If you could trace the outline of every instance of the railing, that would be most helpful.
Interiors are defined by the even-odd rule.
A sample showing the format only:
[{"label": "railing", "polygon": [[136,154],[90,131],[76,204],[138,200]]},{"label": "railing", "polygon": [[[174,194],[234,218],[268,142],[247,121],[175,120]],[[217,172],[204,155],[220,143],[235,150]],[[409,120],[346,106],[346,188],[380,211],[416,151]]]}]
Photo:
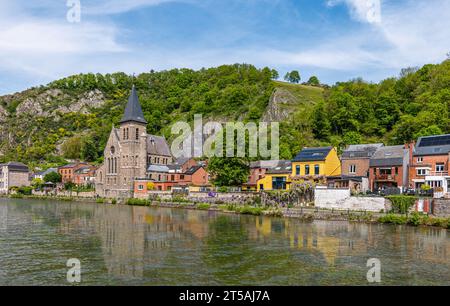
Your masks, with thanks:
[{"label": "railing", "polygon": [[449,176],[449,171],[431,171],[425,176]]},{"label": "railing", "polygon": [[375,176],[375,180],[382,180],[387,181],[392,180],[392,181],[396,180],[397,175],[387,174],[379,174]]}]

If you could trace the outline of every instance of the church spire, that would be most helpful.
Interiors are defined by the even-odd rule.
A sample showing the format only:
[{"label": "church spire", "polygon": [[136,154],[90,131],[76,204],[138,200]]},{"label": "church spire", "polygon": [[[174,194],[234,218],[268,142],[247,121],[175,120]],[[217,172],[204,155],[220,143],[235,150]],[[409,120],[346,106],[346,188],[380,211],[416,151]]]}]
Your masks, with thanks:
[{"label": "church spire", "polygon": [[144,117],[140,103],[138,97],[137,92],[134,85],[133,85],[124,114],[120,122],[122,125],[122,123],[131,122],[136,122],[144,124],[148,124]]}]

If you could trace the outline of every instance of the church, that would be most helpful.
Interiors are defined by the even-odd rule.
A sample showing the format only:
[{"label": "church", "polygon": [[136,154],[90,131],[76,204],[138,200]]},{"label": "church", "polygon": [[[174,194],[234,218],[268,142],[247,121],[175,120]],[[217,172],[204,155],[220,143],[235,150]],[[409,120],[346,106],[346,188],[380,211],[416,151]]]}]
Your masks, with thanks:
[{"label": "church", "polygon": [[116,198],[129,198],[133,196],[134,180],[151,177],[151,169],[158,166],[166,166],[172,164],[173,158],[167,142],[164,137],[147,134],[146,128],[147,122],[144,117],[136,89],[133,85],[128,102],[118,128],[113,127],[104,150],[104,161],[97,171],[95,183],[96,193],[99,197]]}]

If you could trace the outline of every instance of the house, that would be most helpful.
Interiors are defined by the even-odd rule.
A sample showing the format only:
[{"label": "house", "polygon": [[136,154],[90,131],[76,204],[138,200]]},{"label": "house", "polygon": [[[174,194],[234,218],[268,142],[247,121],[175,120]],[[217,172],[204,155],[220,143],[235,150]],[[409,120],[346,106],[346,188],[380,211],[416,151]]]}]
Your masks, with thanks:
[{"label": "house", "polygon": [[11,187],[17,187],[30,186],[30,173],[29,169],[25,164],[18,162],[7,162],[9,163],[0,164],[0,194],[8,194]]},{"label": "house", "polygon": [[292,162],[292,180],[311,180],[318,181],[325,180],[329,177],[337,177],[341,176],[341,164],[336,148],[329,146],[331,147],[305,148],[299,153],[297,155]]},{"label": "house", "polygon": [[35,179],[41,179],[43,182],[46,175],[53,172],[58,173],[58,168],[48,168],[47,170],[38,172],[33,175],[32,178]]},{"label": "house", "polygon": [[83,167],[89,166],[88,163],[82,162],[76,162],[74,163],[70,163],[64,166],[58,167],[58,172],[61,176],[62,180],[62,183],[67,183],[69,182],[74,183],[74,175],[76,170]]},{"label": "house", "polygon": [[409,187],[418,191],[424,185],[431,187],[435,192],[444,195],[449,193],[450,189],[449,160],[450,162],[450,134],[448,135],[444,135],[421,137],[418,140],[416,145],[410,145]]},{"label": "house", "polygon": [[409,154],[408,148],[402,145],[395,146],[389,146],[381,147],[371,156],[369,164],[369,184],[372,191],[378,191],[391,188],[397,188],[401,190],[408,185],[408,176]]},{"label": "house", "polygon": [[268,169],[276,167],[280,162],[279,160],[264,160],[260,161],[250,162],[250,174],[247,182],[242,185],[242,190],[247,191],[255,191],[258,189],[257,186],[258,181],[262,179],[265,175]]},{"label": "house", "polygon": [[97,167],[96,167],[92,165],[88,165],[79,168],[74,171],[73,182],[77,185],[89,186],[94,184],[95,182],[95,172],[96,174]]},{"label": "house", "polygon": [[375,144],[365,144],[349,145],[343,152],[341,156],[342,174],[343,176],[356,177],[369,177],[370,159],[378,149],[384,146],[382,143],[377,143]]},{"label": "house", "polygon": [[172,164],[172,158],[169,146],[164,137],[147,134],[147,121],[145,120],[135,87],[133,86],[122,118],[120,124],[119,128],[113,127],[104,150],[104,162],[96,172],[95,187],[97,195],[102,197],[127,198],[132,197],[135,189],[135,180],[147,179],[151,176],[153,181],[155,179],[164,180],[165,178],[167,165]]},{"label": "house", "polygon": [[292,168],[290,160],[280,160],[275,164],[268,168],[265,172],[265,176],[257,181],[257,191],[272,190],[290,190]]},{"label": "house", "polygon": [[374,144],[363,144],[349,145],[343,152],[341,156],[342,176],[333,180],[333,188],[348,188],[356,193],[363,192],[367,192],[369,189],[369,183],[368,176],[369,178],[370,159],[378,149],[384,146],[381,142]]}]

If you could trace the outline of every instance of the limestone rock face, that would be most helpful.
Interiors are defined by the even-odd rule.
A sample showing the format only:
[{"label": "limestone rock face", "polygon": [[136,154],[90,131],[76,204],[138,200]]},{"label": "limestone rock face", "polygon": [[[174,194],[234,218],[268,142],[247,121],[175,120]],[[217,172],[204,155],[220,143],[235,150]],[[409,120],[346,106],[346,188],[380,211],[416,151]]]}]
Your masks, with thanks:
[{"label": "limestone rock face", "polygon": [[291,113],[289,106],[296,103],[297,99],[292,93],[287,90],[283,88],[277,88],[274,92],[271,97],[267,108],[262,118],[262,122],[277,122],[282,121],[289,117]]},{"label": "limestone rock face", "polygon": [[64,113],[74,112],[88,114],[90,109],[101,107],[105,102],[105,98],[103,94],[100,90],[96,89],[95,90],[89,91],[78,97],[79,99],[68,105],[62,106],[57,109],[57,111]]},{"label": "limestone rock face", "polygon": [[0,106],[0,122],[4,122],[7,117],[8,114],[5,108],[1,105]]}]

